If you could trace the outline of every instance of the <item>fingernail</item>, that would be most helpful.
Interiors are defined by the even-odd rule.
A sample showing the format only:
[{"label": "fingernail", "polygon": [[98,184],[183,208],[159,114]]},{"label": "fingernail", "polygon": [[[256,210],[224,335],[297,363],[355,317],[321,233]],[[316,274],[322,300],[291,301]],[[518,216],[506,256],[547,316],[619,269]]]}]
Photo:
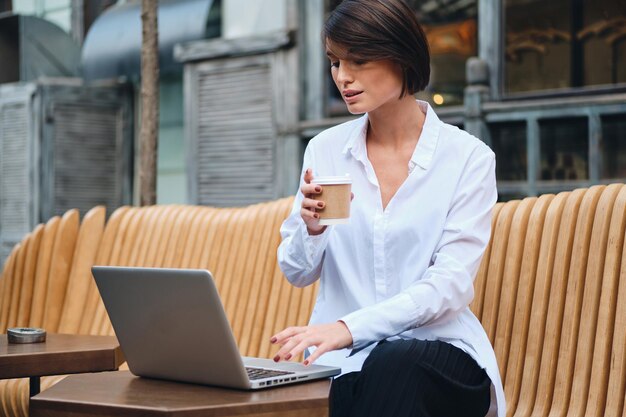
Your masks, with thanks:
[{"label": "fingernail", "polygon": [[293,354],[289,353],[285,356],[285,360],[290,360],[292,356],[292,355]]},{"label": "fingernail", "polygon": [[324,202],[318,202],[317,205],[318,207],[322,208],[324,204],[322,203]]},{"label": "fingernail", "polygon": [[278,355],[273,358],[273,359],[275,362],[279,362],[280,358]]},{"label": "fingernail", "polygon": [[314,214],[314,218],[319,219],[319,214],[315,213],[317,214]]},{"label": "fingernail", "polygon": [[276,337],[272,337],[270,341],[272,343],[276,343],[277,339]]},{"label": "fingernail", "polygon": [[312,171],[309,169],[307,169],[306,172],[308,174]]},{"label": "fingernail", "polygon": [[321,191],[321,187],[316,187],[315,190],[316,192],[320,192]]},{"label": "fingernail", "polygon": [[307,360],[306,359],[303,363],[305,366],[309,364],[309,361]]}]

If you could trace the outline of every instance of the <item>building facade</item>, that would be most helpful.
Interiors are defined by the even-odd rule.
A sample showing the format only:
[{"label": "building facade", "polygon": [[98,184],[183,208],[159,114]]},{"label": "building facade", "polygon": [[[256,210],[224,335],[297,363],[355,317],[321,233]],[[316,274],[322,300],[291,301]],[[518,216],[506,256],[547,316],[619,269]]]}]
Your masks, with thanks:
[{"label": "building facade", "polygon": [[[500,196],[502,200],[626,180],[626,0],[407,0],[424,26],[431,47],[432,75],[430,86],[416,97],[429,101],[444,120],[468,130],[490,145],[496,153]],[[206,0],[212,17],[206,19],[206,30],[195,38],[180,41],[174,49],[179,69],[161,73],[161,110],[158,169],[158,202],[224,205],[241,205],[296,193],[302,152],[309,139],[324,129],[352,118],[332,85],[320,35],[324,20],[340,0]],[[134,0],[107,1],[59,0],[4,0],[0,5],[5,11],[36,14],[57,23],[83,46],[83,59],[91,35],[108,10],[139,4]],[[135,121],[139,120],[139,80],[137,72],[128,78],[135,90]],[[174,13],[175,6],[192,0],[163,0],[161,13]],[[135,123],[135,138],[139,129]]]}]

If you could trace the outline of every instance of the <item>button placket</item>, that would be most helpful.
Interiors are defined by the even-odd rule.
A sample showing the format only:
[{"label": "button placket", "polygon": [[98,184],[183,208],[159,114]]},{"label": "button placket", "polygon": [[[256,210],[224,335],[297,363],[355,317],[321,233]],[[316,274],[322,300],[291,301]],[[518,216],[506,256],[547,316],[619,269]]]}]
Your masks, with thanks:
[{"label": "button placket", "polygon": [[379,212],[375,215],[374,222],[374,271],[375,277],[376,299],[377,302],[384,300],[386,293],[385,270],[384,226],[384,215]]}]

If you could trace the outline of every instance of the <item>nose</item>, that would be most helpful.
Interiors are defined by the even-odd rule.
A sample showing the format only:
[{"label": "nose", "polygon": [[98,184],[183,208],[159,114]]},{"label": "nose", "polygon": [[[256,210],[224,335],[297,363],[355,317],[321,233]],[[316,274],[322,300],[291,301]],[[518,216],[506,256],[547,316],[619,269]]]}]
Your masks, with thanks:
[{"label": "nose", "polygon": [[337,67],[336,80],[337,84],[341,85],[345,85],[351,83],[353,80],[353,75],[351,71],[349,70],[348,65],[346,62],[340,62],[340,64],[338,68]]}]

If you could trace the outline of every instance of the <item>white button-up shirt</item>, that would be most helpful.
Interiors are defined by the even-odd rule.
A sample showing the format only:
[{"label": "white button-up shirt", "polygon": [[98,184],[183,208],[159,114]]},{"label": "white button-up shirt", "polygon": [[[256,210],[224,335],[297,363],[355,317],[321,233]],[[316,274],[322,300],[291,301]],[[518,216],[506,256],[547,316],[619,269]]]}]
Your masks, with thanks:
[{"label": "white button-up shirt", "polygon": [[443,123],[427,103],[419,102],[426,116],[422,132],[408,166],[409,175],[383,211],[379,184],[366,150],[367,115],[324,131],[311,140],[305,151],[303,169],[312,168],[314,176],[351,175],[354,196],[349,224],[330,226],[320,235],[310,236],[300,214],[303,195],[298,191],[291,214],[281,227],[282,242],[278,250],[279,265],[289,281],[300,288],[320,279],[319,291],[310,324],[344,321],[353,336],[353,348],[327,352],[316,363],[340,366],[343,373],[358,371],[377,341],[384,339],[409,338],[446,341],[466,351],[485,369],[492,382],[492,412],[497,408],[499,417],[505,415],[503,390],[494,352],[481,324],[468,307],[474,296],[473,282],[490,235],[491,211],[497,199],[494,153],[481,141],[456,127]]}]

